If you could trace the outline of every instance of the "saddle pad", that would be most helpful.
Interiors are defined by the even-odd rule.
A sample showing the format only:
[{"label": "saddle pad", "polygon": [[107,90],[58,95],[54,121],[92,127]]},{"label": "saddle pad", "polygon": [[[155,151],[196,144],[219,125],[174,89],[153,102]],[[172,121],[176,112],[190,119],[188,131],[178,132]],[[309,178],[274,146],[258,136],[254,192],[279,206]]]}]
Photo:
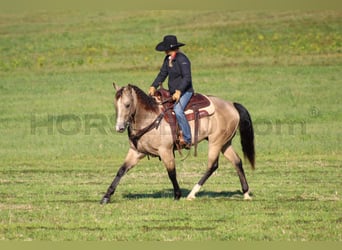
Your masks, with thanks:
[{"label": "saddle pad", "polygon": [[215,110],[214,106],[210,99],[206,96],[201,94],[194,94],[194,95],[190,100],[187,106],[186,105],[185,113],[187,116],[192,114],[197,110],[201,113],[207,112],[208,116],[213,114]]}]

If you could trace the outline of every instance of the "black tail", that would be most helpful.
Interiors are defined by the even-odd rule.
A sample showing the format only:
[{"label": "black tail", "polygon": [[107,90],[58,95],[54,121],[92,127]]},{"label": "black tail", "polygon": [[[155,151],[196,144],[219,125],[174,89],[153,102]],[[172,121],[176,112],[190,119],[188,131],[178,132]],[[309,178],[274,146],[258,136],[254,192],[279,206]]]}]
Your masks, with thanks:
[{"label": "black tail", "polygon": [[239,126],[241,142],[242,148],[244,155],[249,161],[251,165],[252,169],[255,169],[255,157],[254,136],[254,132],[251,118],[249,113],[245,107],[238,103],[234,103],[235,108],[236,108],[239,113],[240,117],[240,121]]}]

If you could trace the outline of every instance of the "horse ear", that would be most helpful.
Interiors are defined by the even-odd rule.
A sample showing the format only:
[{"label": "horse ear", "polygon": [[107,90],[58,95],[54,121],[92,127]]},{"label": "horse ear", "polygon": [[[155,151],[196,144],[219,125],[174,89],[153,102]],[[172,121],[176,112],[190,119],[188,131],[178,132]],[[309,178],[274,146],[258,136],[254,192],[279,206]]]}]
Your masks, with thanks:
[{"label": "horse ear", "polygon": [[114,82],[113,82],[113,86],[116,91],[117,91],[121,88]]}]

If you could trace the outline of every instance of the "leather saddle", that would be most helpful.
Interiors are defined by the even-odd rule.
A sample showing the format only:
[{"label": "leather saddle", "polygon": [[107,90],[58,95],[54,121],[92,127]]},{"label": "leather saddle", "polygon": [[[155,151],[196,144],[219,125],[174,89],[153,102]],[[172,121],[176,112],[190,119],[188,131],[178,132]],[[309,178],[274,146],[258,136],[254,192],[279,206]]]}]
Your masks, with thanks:
[{"label": "leather saddle", "polygon": [[[194,120],[196,115],[196,112],[199,112],[199,118],[200,118],[211,115],[213,112],[212,108],[210,107],[212,104],[210,100],[204,95],[197,93],[195,93],[191,98],[184,111],[188,121]],[[169,91],[163,88],[160,88],[160,89],[156,91],[155,96],[163,103],[164,109],[165,110],[169,109],[174,104],[170,101],[171,102],[164,101],[167,100],[171,100],[171,96]],[[176,122],[175,113],[171,111],[172,117],[168,116],[165,116],[166,122],[171,123]]]},{"label": "leather saddle", "polygon": [[[195,157],[197,154],[198,134],[199,124],[199,120],[204,117],[211,116],[214,112],[214,107],[210,100],[204,95],[197,93],[195,93],[191,98],[184,111],[188,121],[194,120],[194,134],[193,143],[195,147]],[[171,100],[171,96],[169,91],[161,87],[156,91],[155,95],[158,100],[163,104],[163,108],[165,113],[164,118],[170,125],[172,132],[174,143],[179,150],[179,130],[177,121],[175,115],[173,111],[173,107],[174,103]]]}]

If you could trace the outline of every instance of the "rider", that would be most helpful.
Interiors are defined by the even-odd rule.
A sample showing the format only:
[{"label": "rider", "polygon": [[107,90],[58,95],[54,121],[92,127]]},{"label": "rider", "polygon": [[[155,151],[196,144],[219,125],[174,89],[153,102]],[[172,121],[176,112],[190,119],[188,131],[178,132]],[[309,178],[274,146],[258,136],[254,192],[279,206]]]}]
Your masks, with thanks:
[{"label": "rider", "polygon": [[168,77],[168,88],[172,98],[177,103],[174,107],[174,111],[183,136],[180,141],[181,146],[189,150],[191,146],[191,132],[189,124],[184,113],[185,108],[192,96],[194,92],[192,84],[191,69],[191,64],[186,55],[179,51],[179,47],[184,46],[185,44],[178,42],[176,36],[172,35],[167,35],[156,47],[156,51],[164,51],[166,55],[159,73],[149,89],[149,94],[153,95],[160,84]]}]

